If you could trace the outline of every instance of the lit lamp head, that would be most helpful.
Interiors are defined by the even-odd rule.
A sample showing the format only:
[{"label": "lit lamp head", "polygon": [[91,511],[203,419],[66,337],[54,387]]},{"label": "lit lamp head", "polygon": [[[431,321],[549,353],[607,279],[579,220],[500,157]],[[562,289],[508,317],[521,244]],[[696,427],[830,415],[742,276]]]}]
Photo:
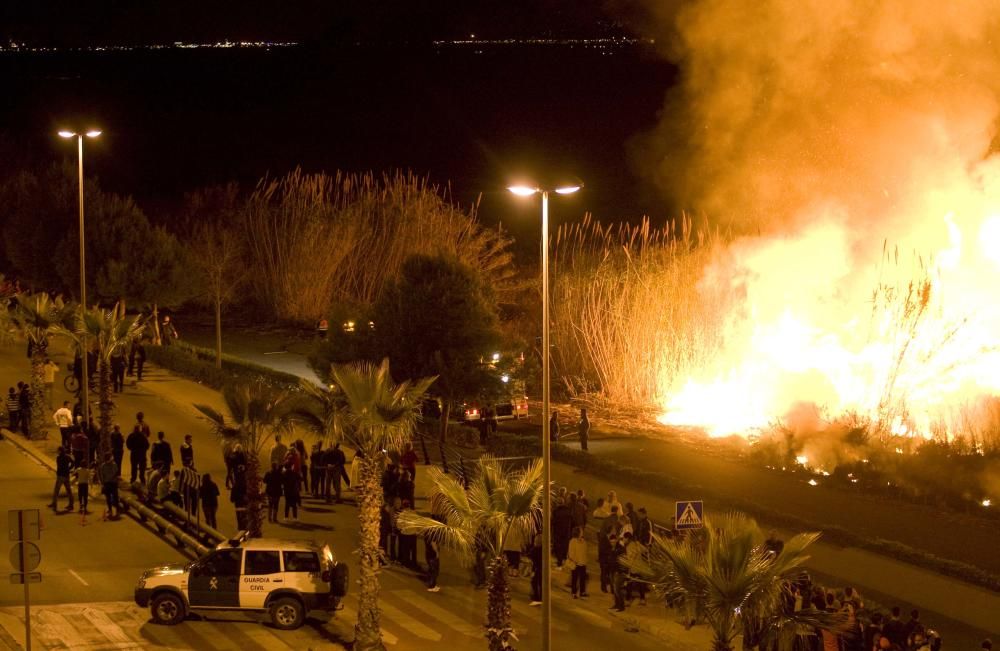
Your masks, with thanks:
[{"label": "lit lamp head", "polygon": [[533,195],[539,192],[539,188],[527,185],[513,185],[508,187],[508,190],[512,193],[518,196],[525,197]]},{"label": "lit lamp head", "polygon": [[[74,131],[64,129],[58,131],[58,135],[63,138],[72,138],[82,135]],[[101,135],[103,131],[96,129],[90,129],[81,134],[89,138],[95,138]]]},{"label": "lit lamp head", "polygon": [[572,194],[582,189],[583,184],[577,181],[560,184],[548,189],[539,187],[537,185],[520,183],[512,185],[507,188],[510,192],[518,196],[525,197],[544,192],[554,192],[561,195],[567,195]]}]

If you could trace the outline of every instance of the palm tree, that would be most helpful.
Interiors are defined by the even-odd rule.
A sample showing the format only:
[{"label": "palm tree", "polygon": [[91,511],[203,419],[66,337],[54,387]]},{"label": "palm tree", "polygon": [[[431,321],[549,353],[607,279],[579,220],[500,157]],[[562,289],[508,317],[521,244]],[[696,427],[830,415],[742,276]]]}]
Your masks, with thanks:
[{"label": "palm tree", "polygon": [[50,337],[63,331],[72,326],[75,310],[74,306],[67,306],[60,297],[52,298],[45,292],[19,294],[15,297],[16,303],[11,319],[16,329],[27,339],[31,353],[31,394],[33,398],[31,405],[31,438],[43,438],[46,424],[49,420],[46,416],[44,368],[49,360],[48,351]]},{"label": "palm tree", "polygon": [[328,390],[302,383],[303,388],[312,399],[311,406],[301,412],[307,422],[325,438],[344,442],[358,452],[361,457],[357,490],[359,498],[360,535],[360,589],[354,648],[360,650],[384,650],[380,628],[380,611],[378,603],[380,550],[378,545],[380,516],[384,504],[381,486],[382,460],[385,450],[398,450],[411,438],[418,416],[417,409],[423,396],[436,378],[432,377],[396,384],[390,375],[388,358],[379,364],[363,363],[332,366],[331,373],[333,387]]},{"label": "palm tree", "polygon": [[405,511],[399,515],[399,527],[408,534],[426,534],[443,546],[455,550],[467,560],[474,560],[478,544],[489,560],[488,593],[486,631],[490,651],[513,650],[510,639],[514,639],[511,618],[507,565],[503,549],[507,540],[512,534],[522,540],[531,540],[541,519],[541,501],[544,488],[541,461],[536,460],[523,470],[512,471],[503,467],[499,459],[486,456],[480,460],[480,472],[466,490],[462,482],[436,468],[431,468],[428,473],[433,488],[430,494],[432,518],[410,511]]},{"label": "palm tree", "polygon": [[784,603],[789,583],[793,582],[808,558],[805,550],[820,537],[818,533],[798,534],[785,544],[780,554],[774,555],[763,543],[764,537],[756,523],[745,515],[733,513],[716,518],[706,518],[704,529],[694,532],[680,543],[654,536],[647,555],[634,557],[622,563],[669,600],[683,599],[689,612],[703,616],[714,633],[712,651],[732,651],[735,638],[742,633],[744,637],[744,648],[751,646],[782,651],[791,651],[801,632],[820,628],[838,632],[844,630],[845,616],[809,609],[791,613]]},{"label": "palm tree", "polygon": [[[98,404],[99,412],[98,421],[100,429],[99,460],[112,451],[110,438],[114,408],[111,372],[111,359],[116,354],[123,354],[133,342],[141,336],[145,326],[145,319],[140,315],[130,318],[125,315],[122,303],[117,303],[113,309],[107,310],[95,307],[77,312],[75,325],[72,330],[62,327],[55,329],[60,333],[73,339],[84,355],[85,345],[95,345],[98,355]],[[80,381],[88,381],[86,377]]]},{"label": "palm tree", "polygon": [[239,442],[243,447],[247,456],[245,479],[247,506],[247,532],[252,537],[262,537],[264,500],[261,489],[260,459],[270,435],[290,431],[293,421],[293,414],[298,403],[298,397],[287,389],[279,388],[258,380],[225,388],[222,393],[231,421],[211,406],[199,404],[193,405],[210,420],[215,433],[223,443]]}]

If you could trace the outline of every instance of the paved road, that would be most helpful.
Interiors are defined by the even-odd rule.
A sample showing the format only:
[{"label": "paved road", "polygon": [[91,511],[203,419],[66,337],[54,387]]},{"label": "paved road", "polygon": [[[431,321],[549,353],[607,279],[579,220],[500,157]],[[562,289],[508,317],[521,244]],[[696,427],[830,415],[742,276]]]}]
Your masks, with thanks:
[{"label": "paved road", "polygon": [[[30,585],[33,602],[49,604],[82,601],[111,601],[131,598],[135,582],[142,571],[150,566],[152,559],[176,562],[186,559],[168,544],[143,531],[132,520],[102,521],[100,514],[104,503],[95,485],[91,516],[84,521],[77,513],[68,513],[64,510],[57,515],[45,507],[51,498],[53,486],[53,474],[33,458],[22,453],[10,441],[2,441],[0,447],[0,516],[6,518],[7,509],[24,508],[40,508],[44,527],[39,544],[43,556],[38,570],[43,574],[43,583]],[[0,605],[23,602],[23,587],[9,584],[3,571],[0,583]],[[6,546],[0,563],[7,567]],[[66,500],[61,498],[59,506],[65,510]],[[126,539],[132,544],[121,544]]]},{"label": "paved road", "polygon": [[[239,615],[203,621],[189,621],[171,630],[149,624],[145,614],[129,602],[139,572],[155,563],[179,559],[179,553],[131,520],[82,526],[74,514],[48,518],[43,536],[43,573],[61,576],[39,590],[40,603],[50,604],[32,611],[32,620],[42,649],[136,648],[303,649],[338,648],[338,640],[352,640],[358,594],[353,593],[345,601],[345,609],[328,621],[316,621],[294,633],[279,632]],[[469,572],[445,554],[439,594],[427,593],[418,576],[407,570],[393,567],[382,573],[383,597],[381,601],[386,642],[402,650],[451,645],[458,649],[481,649],[486,594],[471,587]],[[154,369],[142,384],[128,387],[118,402],[123,430],[136,410],[143,409],[154,430],[164,429],[176,447],[184,432],[193,434],[197,466],[221,479],[223,467],[218,444],[190,404],[195,401],[219,404],[219,394]],[[589,600],[572,600],[567,590],[560,588],[554,599],[555,636],[567,648],[612,648],[625,642],[637,651],[667,648],[681,650],[707,647],[707,634],[703,628],[668,642],[646,633],[624,633],[625,621],[607,611],[608,599],[599,593]],[[340,558],[353,565],[353,551],[357,545],[357,515],[353,504],[329,505],[307,496],[300,521],[267,526],[265,535],[293,539],[311,538],[329,542]],[[50,497],[52,479],[47,470],[15,451],[11,442],[0,443],[0,467],[16,470],[0,484],[0,509],[44,505]],[[528,606],[529,584],[523,577],[513,585],[513,619],[524,649],[539,649],[540,610]],[[23,611],[16,607],[22,593],[7,585],[0,593],[0,647],[18,645],[23,629]],[[20,347],[0,349],[0,385],[12,382],[26,364]],[[220,529],[235,530],[234,513],[225,503],[220,510]],[[662,607],[650,605],[640,611],[649,620],[667,619]],[[37,446],[45,453],[54,451],[54,439]],[[89,587],[62,569],[74,569]]]}]

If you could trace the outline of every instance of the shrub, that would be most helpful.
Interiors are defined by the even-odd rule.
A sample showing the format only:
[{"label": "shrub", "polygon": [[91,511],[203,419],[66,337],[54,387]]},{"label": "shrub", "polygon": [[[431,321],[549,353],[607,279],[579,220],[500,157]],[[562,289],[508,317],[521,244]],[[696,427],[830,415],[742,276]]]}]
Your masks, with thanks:
[{"label": "shrub", "polygon": [[263,379],[270,384],[285,387],[298,387],[299,377],[281,372],[228,355],[223,355],[221,369],[215,367],[215,351],[180,342],[167,346],[146,346],[147,357],[153,363],[185,377],[219,390],[236,383]]}]

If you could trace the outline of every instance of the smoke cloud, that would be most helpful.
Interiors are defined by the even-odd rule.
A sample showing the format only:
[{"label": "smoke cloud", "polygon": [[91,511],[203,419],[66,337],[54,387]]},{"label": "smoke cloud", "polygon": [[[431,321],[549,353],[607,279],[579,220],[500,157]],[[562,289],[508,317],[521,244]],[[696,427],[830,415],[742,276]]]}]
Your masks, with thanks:
[{"label": "smoke cloud", "polygon": [[944,3],[933,0],[706,0],[678,3],[649,0],[643,24],[659,25],[658,42],[682,70],[683,83],[669,96],[659,126],[637,142],[638,165],[682,207],[752,230],[786,226],[809,218],[817,204],[836,203],[860,231],[880,240],[917,208],[911,201],[927,183],[939,185],[941,170],[964,176],[988,153],[994,136],[1000,88],[1000,3],[990,0]]}]

